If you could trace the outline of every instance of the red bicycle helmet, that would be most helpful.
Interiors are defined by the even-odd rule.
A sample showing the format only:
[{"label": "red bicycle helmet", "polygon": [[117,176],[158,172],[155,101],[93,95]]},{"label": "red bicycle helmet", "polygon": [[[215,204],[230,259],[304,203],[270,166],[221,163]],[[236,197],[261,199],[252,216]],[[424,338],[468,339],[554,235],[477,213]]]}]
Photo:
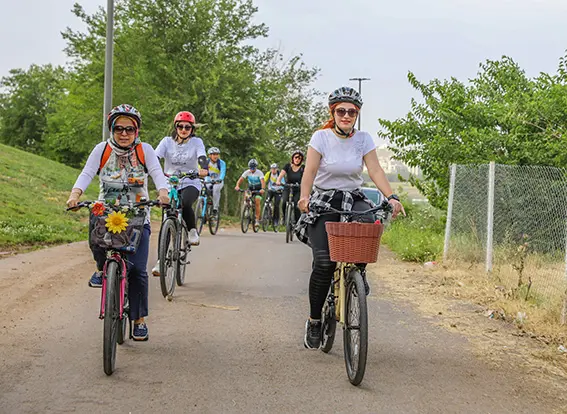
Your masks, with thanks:
[{"label": "red bicycle helmet", "polygon": [[182,122],[188,122],[192,124],[196,122],[195,116],[190,112],[186,111],[181,111],[175,116],[174,123]]}]

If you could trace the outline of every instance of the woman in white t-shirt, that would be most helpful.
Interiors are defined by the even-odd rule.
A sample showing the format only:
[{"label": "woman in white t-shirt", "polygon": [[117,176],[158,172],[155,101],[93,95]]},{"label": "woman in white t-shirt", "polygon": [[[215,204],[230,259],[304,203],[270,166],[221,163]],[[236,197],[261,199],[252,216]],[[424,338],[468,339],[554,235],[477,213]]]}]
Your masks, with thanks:
[{"label": "woman in white t-shirt", "polygon": [[[356,130],[354,126],[363,102],[358,92],[349,87],[342,87],[329,94],[329,106],[331,117],[324,126],[313,134],[309,144],[306,165],[302,180],[299,207],[304,213],[297,224],[296,231],[300,240],[311,245],[313,256],[313,264],[309,287],[310,309],[310,317],[307,321],[304,342],[305,347],[311,349],[319,349],[321,341],[321,313],[336,265],[330,258],[325,222],[330,221],[340,221],[340,216],[336,214],[320,215],[328,205],[337,210],[351,209],[358,211],[365,211],[375,206],[361,191],[363,183],[362,171],[365,164],[370,177],[377,187],[388,199],[393,208],[393,217],[405,210],[394,193],[378,160],[373,139],[368,133]],[[364,272],[363,276],[368,295],[369,289]]]},{"label": "woman in white t-shirt", "polygon": [[[174,129],[171,136],[164,137],[157,147],[155,152],[158,158],[164,159],[164,172],[168,175],[199,169],[199,174],[202,178],[208,175],[208,162],[204,144],[201,138],[195,136],[195,117],[191,112],[183,111],[177,114],[174,119]],[[201,179],[195,179],[183,178],[178,187],[183,206],[182,215],[189,231],[188,241],[193,245],[199,245],[200,239],[196,227],[195,215],[193,205],[199,196],[201,189]],[[159,276],[159,260],[151,271],[154,276]]]}]

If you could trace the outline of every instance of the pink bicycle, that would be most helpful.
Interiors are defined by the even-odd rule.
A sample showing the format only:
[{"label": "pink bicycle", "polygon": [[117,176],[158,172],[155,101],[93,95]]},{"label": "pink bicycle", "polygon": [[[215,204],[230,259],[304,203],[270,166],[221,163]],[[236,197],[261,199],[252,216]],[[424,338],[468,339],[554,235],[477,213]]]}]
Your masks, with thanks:
[{"label": "pink bicycle", "polygon": [[99,318],[104,321],[103,336],[103,361],[104,371],[107,375],[111,375],[115,369],[116,351],[116,344],[122,344],[127,336],[132,339],[132,324],[129,318],[128,288],[127,277],[127,255],[135,253],[141,238],[146,215],[146,207],[159,206],[159,201],[144,201],[122,205],[114,205],[98,201],[83,201],[74,208],[66,209],[75,211],[84,207],[90,208],[91,216],[91,228],[89,236],[90,243],[106,250],[106,259],[103,269],[101,300]]}]

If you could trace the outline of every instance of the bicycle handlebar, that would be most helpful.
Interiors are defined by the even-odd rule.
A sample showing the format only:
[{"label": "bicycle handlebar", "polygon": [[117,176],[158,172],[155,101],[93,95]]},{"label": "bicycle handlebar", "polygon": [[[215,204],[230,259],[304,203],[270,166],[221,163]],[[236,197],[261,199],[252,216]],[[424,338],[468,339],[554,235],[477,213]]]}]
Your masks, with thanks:
[{"label": "bicycle handlebar", "polygon": [[192,179],[196,179],[199,178],[199,172],[196,170],[191,170],[187,172],[179,172],[177,175],[176,173],[172,174],[164,174],[167,178],[176,177],[180,180],[186,178]]},{"label": "bicycle handlebar", "polygon": [[[119,210],[124,207],[132,208],[137,207],[144,207],[149,206],[147,207],[159,206],[160,202],[157,200],[145,200],[147,201],[142,201],[134,203],[131,205],[127,204],[123,205],[117,205],[117,206],[103,202],[106,208],[110,208],[114,210]],[[67,207],[66,211],[74,210],[75,211],[85,207],[89,207],[92,204],[96,203],[97,201],[83,201],[79,203],[74,207]]]},{"label": "bicycle handlebar", "polygon": [[338,214],[346,216],[361,216],[369,214],[378,212],[379,211],[383,211],[388,214],[388,215],[392,213],[393,209],[391,205],[390,205],[388,201],[383,201],[379,206],[363,211],[353,211],[355,210],[347,211],[343,211],[337,210],[331,207],[330,207],[325,211],[318,214],[322,215],[333,214]]}]

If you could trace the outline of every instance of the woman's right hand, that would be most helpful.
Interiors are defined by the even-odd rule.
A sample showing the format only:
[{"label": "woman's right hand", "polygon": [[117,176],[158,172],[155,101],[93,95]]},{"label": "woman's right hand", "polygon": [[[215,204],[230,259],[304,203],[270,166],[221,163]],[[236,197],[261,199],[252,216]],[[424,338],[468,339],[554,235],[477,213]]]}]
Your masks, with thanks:
[{"label": "woman's right hand", "polygon": [[307,213],[309,212],[309,196],[305,197],[301,197],[299,201],[298,202],[298,207],[300,210],[301,211]]},{"label": "woman's right hand", "polygon": [[81,193],[75,190],[72,190],[66,203],[67,207],[71,209],[77,207]]}]

